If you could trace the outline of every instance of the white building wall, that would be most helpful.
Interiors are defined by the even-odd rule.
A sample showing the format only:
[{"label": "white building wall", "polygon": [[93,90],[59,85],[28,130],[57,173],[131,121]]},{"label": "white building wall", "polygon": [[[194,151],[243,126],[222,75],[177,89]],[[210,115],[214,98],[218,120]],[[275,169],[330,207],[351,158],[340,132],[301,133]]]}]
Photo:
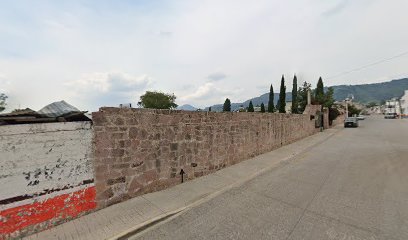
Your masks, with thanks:
[{"label": "white building wall", "polygon": [[0,126],[0,200],[28,194],[37,195],[47,190],[71,188],[93,178],[93,169],[91,160],[92,148],[91,149],[92,135],[91,126],[89,122],[69,122],[65,123],[28,124],[20,125],[10,125]]},{"label": "white building wall", "polygon": [[401,105],[402,113],[403,114],[407,115],[408,113],[408,90],[405,90],[405,94],[401,97],[400,101]]}]

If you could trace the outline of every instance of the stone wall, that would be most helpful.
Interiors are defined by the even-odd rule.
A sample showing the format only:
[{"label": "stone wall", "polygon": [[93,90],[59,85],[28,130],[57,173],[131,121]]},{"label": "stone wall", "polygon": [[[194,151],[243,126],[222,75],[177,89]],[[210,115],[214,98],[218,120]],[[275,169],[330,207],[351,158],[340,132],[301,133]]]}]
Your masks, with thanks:
[{"label": "stone wall", "polygon": [[342,124],[340,125],[344,124],[345,116],[346,116],[345,113],[340,114],[334,121],[333,119],[332,125],[333,127],[337,125]]},{"label": "stone wall", "polygon": [[68,220],[90,211],[96,207],[95,198],[96,194],[93,179],[94,175],[92,161],[92,133],[91,124],[86,122],[77,123],[76,122],[64,123],[30,124],[0,126],[0,239],[18,237],[48,228],[54,225]]},{"label": "stone wall", "polygon": [[99,112],[93,113],[94,129],[94,154],[96,197],[99,209],[107,206],[145,193],[163,189],[181,182],[179,174],[182,168],[185,173],[184,179],[188,180],[211,173],[225,167],[266,152],[313,134],[320,130],[315,128],[315,123],[307,113],[302,115],[258,113],[225,113],[135,109],[101,108]]}]

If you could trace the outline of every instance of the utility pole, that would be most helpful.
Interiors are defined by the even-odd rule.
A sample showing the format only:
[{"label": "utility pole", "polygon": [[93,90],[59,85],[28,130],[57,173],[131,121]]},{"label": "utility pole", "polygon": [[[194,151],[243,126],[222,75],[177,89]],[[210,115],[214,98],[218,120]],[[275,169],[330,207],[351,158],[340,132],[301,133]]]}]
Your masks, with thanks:
[{"label": "utility pole", "polygon": [[346,107],[345,105],[346,113],[346,119],[348,116],[348,103],[349,99],[347,97],[345,100]]}]

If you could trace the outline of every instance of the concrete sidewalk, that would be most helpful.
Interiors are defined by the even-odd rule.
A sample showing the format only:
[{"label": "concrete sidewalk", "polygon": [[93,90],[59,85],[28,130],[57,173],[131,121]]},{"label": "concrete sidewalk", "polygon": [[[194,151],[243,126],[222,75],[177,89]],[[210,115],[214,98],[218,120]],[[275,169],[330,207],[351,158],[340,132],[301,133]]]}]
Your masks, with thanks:
[{"label": "concrete sidewalk", "polygon": [[143,227],[169,216],[195,206],[212,198],[232,188],[240,185],[267,171],[296,159],[301,158],[303,154],[313,149],[313,147],[324,141],[339,131],[340,127],[336,127],[314,135],[294,143],[282,147],[276,150],[253,158],[223,169],[212,174],[195,179],[162,191],[143,195],[89,214],[80,218],[74,220],[60,225],[48,230],[29,236],[23,239],[65,239],[116,239],[132,233]]}]

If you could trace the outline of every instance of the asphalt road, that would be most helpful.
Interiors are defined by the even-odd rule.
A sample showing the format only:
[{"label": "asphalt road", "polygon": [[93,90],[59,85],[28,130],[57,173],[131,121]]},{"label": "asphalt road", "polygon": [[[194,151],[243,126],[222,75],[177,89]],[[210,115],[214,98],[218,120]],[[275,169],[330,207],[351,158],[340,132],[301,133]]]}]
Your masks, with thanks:
[{"label": "asphalt road", "polygon": [[383,119],[382,117],[372,116],[360,123],[360,127],[343,129],[325,142],[300,155],[289,163],[264,174],[239,187],[230,190],[206,202],[175,217],[150,228],[130,239],[262,239],[359,240],[395,239],[408,240],[408,120]]}]

